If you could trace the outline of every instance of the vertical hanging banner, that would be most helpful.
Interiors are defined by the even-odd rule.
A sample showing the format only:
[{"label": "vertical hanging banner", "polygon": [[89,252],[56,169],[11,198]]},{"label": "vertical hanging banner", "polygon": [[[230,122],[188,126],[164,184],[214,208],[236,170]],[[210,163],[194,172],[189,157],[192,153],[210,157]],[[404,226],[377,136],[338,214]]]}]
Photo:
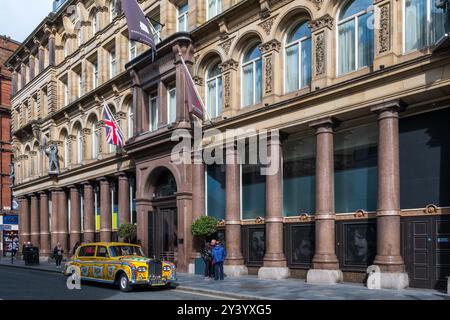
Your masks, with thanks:
[{"label": "vertical hanging banner", "polygon": [[152,28],[144,13],[139,5],[136,0],[122,0],[122,5],[126,18],[128,27],[129,35],[129,39],[135,41],[145,44],[151,47],[154,52],[156,51],[156,47],[152,32],[151,33]]},{"label": "vertical hanging banner", "polygon": [[185,82],[185,88],[187,97],[188,105],[188,109],[189,113],[193,114],[199,118],[199,119],[204,120],[205,110],[204,105],[196,88],[193,80],[182,55],[180,53],[180,58],[183,65],[184,76]]}]

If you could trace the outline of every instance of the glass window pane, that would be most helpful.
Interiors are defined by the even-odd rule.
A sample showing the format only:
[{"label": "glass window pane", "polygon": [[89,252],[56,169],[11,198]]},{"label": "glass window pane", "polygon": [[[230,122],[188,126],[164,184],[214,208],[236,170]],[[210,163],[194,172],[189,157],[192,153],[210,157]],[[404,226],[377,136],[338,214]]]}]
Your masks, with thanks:
[{"label": "glass window pane", "polygon": [[247,106],[253,104],[253,95],[254,97],[253,88],[253,66],[254,65],[250,64],[243,67],[242,90],[242,100],[243,106]]},{"label": "glass window pane", "polygon": [[222,79],[220,76],[217,81],[218,83],[218,91],[217,95],[218,103],[218,110],[217,112],[219,116],[222,112]]},{"label": "glass window pane", "polygon": [[266,177],[260,174],[260,165],[242,165],[242,219],[254,219],[259,216],[264,217],[266,210]]},{"label": "glass window pane", "polygon": [[316,174],[315,169],[315,135],[301,139],[288,139],[283,145],[283,212],[285,216],[296,216],[302,213],[315,214],[315,178]]},{"label": "glass window pane", "polygon": [[405,51],[409,51],[421,48],[426,45],[426,11],[427,1],[423,0],[405,0]]},{"label": "glass window pane", "polygon": [[260,51],[258,47],[259,44],[256,45],[248,50],[244,57],[243,61],[244,63],[249,61],[254,60],[261,57],[261,55]]},{"label": "glass window pane", "polygon": [[302,74],[301,83],[301,87],[303,87],[307,86],[311,83],[312,73],[312,65],[311,56],[312,52],[311,45],[311,38],[302,41],[302,63],[301,70]]},{"label": "glass window pane", "polygon": [[299,87],[299,61],[298,44],[293,45],[293,46],[286,48],[286,62],[285,69],[286,67],[285,74],[286,92],[291,92],[297,90]]},{"label": "glass window pane", "polygon": [[216,103],[217,105],[216,96],[216,80],[215,79],[211,80],[207,83],[207,103],[208,111],[211,117],[213,118],[217,116],[216,111]]},{"label": "glass window pane", "polygon": [[176,91],[175,89],[171,89],[170,91],[169,89],[169,114],[168,116],[169,124],[175,122],[176,120]]},{"label": "glass window pane", "polygon": [[378,127],[375,123],[369,125],[363,126],[340,132],[336,132],[335,137],[334,165],[335,193],[335,209],[336,213],[343,213],[354,212],[359,209],[367,211],[375,211],[377,207],[378,162],[377,157]]},{"label": "glass window pane", "polygon": [[207,188],[207,215],[212,216],[218,219],[225,219],[226,207],[226,178],[225,165],[219,165],[216,164],[207,166],[207,182],[206,180]]},{"label": "glass window pane", "polygon": [[360,12],[368,10],[369,7],[373,5],[373,2],[370,0],[355,0],[353,1],[349,1],[346,5],[342,10],[340,14],[340,20],[342,20]]},{"label": "glass window pane", "polygon": [[338,26],[339,47],[338,52],[339,56],[338,69],[338,74],[343,74],[351,71],[355,69],[355,23],[354,19],[349,21]]},{"label": "glass window pane", "polygon": [[407,209],[416,208],[422,208],[429,204],[434,204],[438,206],[450,206],[450,126],[448,126],[448,119],[450,119],[450,108],[442,110],[431,112],[409,117],[401,118],[399,124],[400,138],[400,192],[401,208]]},{"label": "glass window pane", "polygon": [[372,65],[373,59],[373,50],[374,36],[373,29],[371,25],[372,14],[364,14],[358,18],[358,68],[366,66]]},{"label": "glass window pane", "polygon": [[305,37],[309,37],[311,36],[311,32],[307,22],[305,21],[304,21],[300,23],[292,30],[287,39],[288,44],[301,39]]},{"label": "glass window pane", "polygon": [[431,6],[431,28],[430,26],[431,33],[430,31],[431,40],[430,38],[431,43],[434,43],[440,39],[445,33],[445,21],[447,18],[443,10],[444,9],[437,8],[432,1]]},{"label": "glass window pane", "polygon": [[261,102],[262,98],[262,61],[261,59],[255,62],[256,75],[255,78],[256,84],[255,91],[256,89],[255,96],[255,102],[253,103],[257,103]]}]

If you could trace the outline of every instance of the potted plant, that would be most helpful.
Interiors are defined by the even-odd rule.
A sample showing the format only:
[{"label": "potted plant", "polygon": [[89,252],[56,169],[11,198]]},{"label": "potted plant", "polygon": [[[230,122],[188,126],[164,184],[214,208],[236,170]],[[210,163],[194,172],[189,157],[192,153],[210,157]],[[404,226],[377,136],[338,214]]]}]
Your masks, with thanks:
[{"label": "potted plant", "polygon": [[137,239],[137,229],[136,224],[128,223],[124,223],[119,227],[118,234],[119,238],[123,239],[123,241],[127,243],[131,243],[135,244]]},{"label": "potted plant", "polygon": [[[209,216],[202,216],[194,221],[191,226],[191,232],[194,237],[195,244],[197,251],[200,251],[200,247],[206,245],[207,239],[216,233],[217,231],[218,220],[216,218]],[[203,270],[204,266],[202,259],[198,256],[195,260],[195,274],[203,274]],[[196,240],[201,240],[199,241],[195,241]]]}]

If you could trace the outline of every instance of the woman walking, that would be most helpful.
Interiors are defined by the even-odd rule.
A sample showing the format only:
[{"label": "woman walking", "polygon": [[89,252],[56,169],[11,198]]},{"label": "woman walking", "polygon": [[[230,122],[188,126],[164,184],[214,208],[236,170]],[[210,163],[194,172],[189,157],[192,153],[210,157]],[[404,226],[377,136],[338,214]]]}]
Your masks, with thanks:
[{"label": "woman walking", "polygon": [[61,268],[61,264],[63,256],[64,251],[60,243],[59,241],[53,251],[53,255],[56,263],[56,267],[58,268]]}]

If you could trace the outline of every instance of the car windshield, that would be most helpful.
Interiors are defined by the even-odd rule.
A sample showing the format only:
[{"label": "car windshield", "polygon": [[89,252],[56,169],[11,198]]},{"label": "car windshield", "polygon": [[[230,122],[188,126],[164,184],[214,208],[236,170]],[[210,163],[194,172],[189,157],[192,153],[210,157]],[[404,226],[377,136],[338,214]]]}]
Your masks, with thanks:
[{"label": "car windshield", "polygon": [[110,246],[109,248],[110,256],[112,257],[129,256],[127,255],[140,256],[144,256],[144,255],[140,247],[136,246],[130,246],[122,245],[120,246]]}]

